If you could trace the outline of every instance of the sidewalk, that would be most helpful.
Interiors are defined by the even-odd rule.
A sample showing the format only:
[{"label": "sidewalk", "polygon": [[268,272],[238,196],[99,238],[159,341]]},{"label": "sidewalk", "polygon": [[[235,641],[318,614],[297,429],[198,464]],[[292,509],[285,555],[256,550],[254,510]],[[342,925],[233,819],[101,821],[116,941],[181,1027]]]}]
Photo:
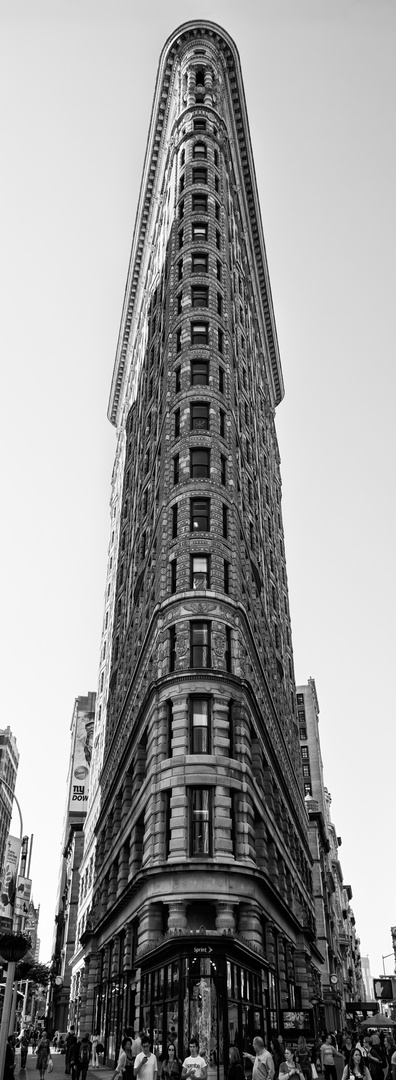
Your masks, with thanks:
[{"label": "sidewalk", "polygon": [[[17,1051],[15,1061],[15,1077],[19,1080],[28,1080],[28,1074],[31,1074],[30,1080],[33,1080],[39,1076],[36,1070],[36,1065],[37,1055],[33,1054],[29,1051],[25,1070],[20,1069],[20,1055]],[[52,1074],[46,1072],[46,1079],[51,1080],[51,1075],[54,1080],[71,1080],[71,1077],[66,1077],[65,1070],[65,1055],[54,1052],[51,1047],[51,1054],[53,1065],[53,1070]],[[99,1068],[92,1069],[90,1065],[88,1069],[87,1080],[108,1080],[113,1074],[115,1069],[100,1064]]]}]

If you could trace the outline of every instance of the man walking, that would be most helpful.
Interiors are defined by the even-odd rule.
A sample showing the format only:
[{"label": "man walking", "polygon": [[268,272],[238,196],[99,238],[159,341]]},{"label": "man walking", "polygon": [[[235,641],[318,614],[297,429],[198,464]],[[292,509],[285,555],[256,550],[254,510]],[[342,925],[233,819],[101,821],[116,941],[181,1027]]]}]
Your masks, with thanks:
[{"label": "man walking", "polygon": [[71,1062],[74,1067],[73,1071],[75,1080],[86,1080],[91,1054],[91,1047],[90,1034],[86,1033],[81,1040],[75,1043],[72,1048],[71,1055],[72,1053]]},{"label": "man walking", "polygon": [[255,1058],[254,1056],[244,1052],[242,1056],[249,1059],[253,1063],[252,1080],[273,1080],[275,1073],[275,1068],[274,1061],[271,1054],[265,1047],[263,1039],[257,1036],[253,1040],[253,1048],[255,1052]]},{"label": "man walking", "polygon": [[158,1065],[156,1056],[150,1051],[150,1041],[148,1036],[144,1034],[141,1037],[141,1041],[142,1051],[136,1055],[134,1066],[134,1076],[140,1078],[140,1080],[157,1080]]}]

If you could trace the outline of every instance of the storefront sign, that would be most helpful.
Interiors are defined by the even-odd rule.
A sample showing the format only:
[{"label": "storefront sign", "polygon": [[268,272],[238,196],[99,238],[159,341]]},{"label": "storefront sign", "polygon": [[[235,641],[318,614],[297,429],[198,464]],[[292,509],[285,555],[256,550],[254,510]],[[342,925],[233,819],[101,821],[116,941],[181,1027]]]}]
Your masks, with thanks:
[{"label": "storefront sign", "polygon": [[195,954],[208,955],[212,953],[214,949],[210,946],[201,946],[203,947],[194,946],[194,952]]}]

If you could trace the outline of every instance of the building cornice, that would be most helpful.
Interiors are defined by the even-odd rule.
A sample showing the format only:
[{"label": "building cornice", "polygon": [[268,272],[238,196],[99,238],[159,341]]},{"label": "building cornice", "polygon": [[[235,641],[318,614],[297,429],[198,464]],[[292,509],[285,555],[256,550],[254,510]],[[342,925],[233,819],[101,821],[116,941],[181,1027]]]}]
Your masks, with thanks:
[{"label": "building cornice", "polygon": [[159,163],[162,153],[167,153],[168,149],[163,137],[173,66],[178,55],[193,42],[206,41],[219,48],[223,54],[228,80],[235,126],[235,133],[243,179],[243,189],[239,193],[245,207],[249,223],[263,314],[267,348],[271,368],[274,405],[279,404],[284,395],[284,389],[264,238],[239,54],[231,37],[218,24],[203,20],[195,20],[183,24],[168,38],[160,57],[147,143],[121,321],[108,408],[108,418],[116,427],[119,421],[119,407],[123,397],[123,389],[127,375],[127,357],[137,294],[140,286],[143,255],[149,238],[149,226],[155,197],[160,191]]}]

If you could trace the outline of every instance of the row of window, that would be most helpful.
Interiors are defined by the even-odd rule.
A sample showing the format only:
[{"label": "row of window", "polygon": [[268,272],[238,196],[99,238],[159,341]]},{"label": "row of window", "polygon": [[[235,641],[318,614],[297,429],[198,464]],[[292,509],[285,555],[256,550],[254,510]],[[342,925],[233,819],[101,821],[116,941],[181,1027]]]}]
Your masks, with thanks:
[{"label": "row of window", "polygon": [[[191,242],[208,242],[208,222],[191,222]],[[178,245],[180,251],[183,248],[185,240],[184,229],[180,228],[178,235]],[[221,235],[220,230],[216,227],[214,236],[216,247],[219,251],[221,248]]]},{"label": "row of window", "polygon": [[[210,345],[209,328],[209,322],[200,321],[190,323],[190,342],[192,347],[198,347]],[[222,355],[224,347],[224,331],[219,327],[217,327],[217,349]],[[181,350],[182,346],[181,328],[178,328],[176,336],[176,350],[178,354]],[[212,335],[214,335],[214,328],[212,328]]]},{"label": "row of window", "polygon": [[[210,365],[209,360],[200,358],[191,360],[190,365],[190,385],[195,386],[205,386],[209,385],[210,369]],[[218,371],[218,389],[220,393],[224,393],[225,387],[225,369],[219,364]],[[181,366],[175,367],[175,393],[181,392]]]},{"label": "row of window", "polygon": [[[209,273],[209,257],[208,253],[200,251],[198,252],[192,252],[190,266],[192,274],[205,274]],[[180,282],[183,278],[184,272],[184,259],[180,258],[177,265],[178,273],[178,279]],[[218,281],[221,282],[222,278],[222,265],[220,260],[216,259],[216,276]]]},{"label": "row of window", "polygon": [[[194,401],[190,403],[190,431],[203,432],[209,431],[210,427],[210,402]],[[180,433],[180,419],[181,413],[180,408],[176,408],[174,415],[174,437],[179,439]],[[225,419],[226,415],[224,410],[220,409],[219,413],[220,427],[220,437],[225,438]]]},{"label": "row of window", "polygon": [[[198,448],[190,449],[190,463],[189,474],[191,479],[206,478],[210,478],[211,458],[211,450],[207,448]],[[178,484],[180,480],[180,456],[178,452],[173,458],[173,480],[174,484]],[[220,474],[221,484],[226,486],[227,480],[227,460],[225,456],[220,454]]]},{"label": "row of window", "polygon": [[[209,754],[214,752],[213,747],[213,704],[210,695],[191,695],[188,700],[189,720],[189,744],[188,753],[193,754]],[[172,746],[173,704],[169,699],[168,704],[168,757],[172,756]],[[233,757],[232,736],[232,715],[233,703],[231,699],[228,706],[229,757]]]},{"label": "row of window", "polygon": [[[192,192],[191,197],[191,213],[208,213],[208,195],[202,191]],[[179,209],[178,216],[180,221],[182,221],[184,217],[186,209],[186,200],[184,197],[179,204]],[[215,217],[217,221],[220,221],[220,204],[215,200]]]},{"label": "row of window", "polygon": [[[209,308],[209,286],[199,284],[191,286],[191,306],[194,308],[200,307]],[[223,301],[222,296],[218,291],[217,296],[217,314],[221,317],[223,313]],[[183,306],[183,294],[181,291],[177,297],[177,315],[182,314]]]},{"label": "row of window", "polygon": [[[212,630],[210,621],[194,620],[189,623],[190,657],[189,667],[195,669],[210,668],[212,665],[212,655],[211,644]],[[177,625],[173,624],[170,628],[170,671],[176,670],[177,645]],[[231,629],[226,624],[224,628],[225,638],[224,667],[226,671],[231,672]]]},{"label": "row of window", "polygon": [[[205,553],[199,553],[190,555],[190,588],[194,590],[206,590],[211,588],[211,556]],[[223,588],[225,593],[229,594],[230,570],[230,564],[227,560],[223,560]],[[171,574],[171,593],[177,592],[177,559],[175,558],[170,562]]]},{"label": "row of window", "polygon": [[[198,532],[210,532],[210,498],[204,498],[194,497],[190,499],[190,531],[195,533]],[[228,507],[223,503],[222,510],[222,532],[223,538],[228,539],[229,524],[228,519]],[[178,505],[177,503],[172,506],[172,538],[175,539],[178,534]]]}]

